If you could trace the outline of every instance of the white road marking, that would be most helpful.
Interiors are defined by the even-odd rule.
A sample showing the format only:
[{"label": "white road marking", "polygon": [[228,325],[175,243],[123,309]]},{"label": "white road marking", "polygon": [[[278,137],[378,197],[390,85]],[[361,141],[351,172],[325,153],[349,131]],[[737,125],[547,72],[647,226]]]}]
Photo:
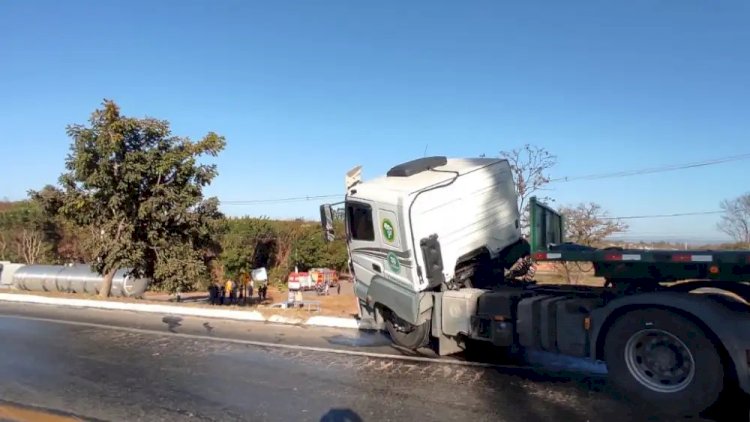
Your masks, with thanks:
[{"label": "white road marking", "polygon": [[326,353],[354,356],[386,359],[449,365],[491,368],[518,368],[518,365],[503,365],[475,362],[413,356],[393,355],[388,354],[307,346],[297,345],[279,344],[258,341],[213,337],[191,334],[167,332],[127,327],[111,326],[102,324],[85,322],[60,320],[46,318],[12,315],[0,315],[0,318],[9,318],[52,323],[101,329],[148,335],[170,336],[194,340],[201,340],[239,344],[252,346]]}]

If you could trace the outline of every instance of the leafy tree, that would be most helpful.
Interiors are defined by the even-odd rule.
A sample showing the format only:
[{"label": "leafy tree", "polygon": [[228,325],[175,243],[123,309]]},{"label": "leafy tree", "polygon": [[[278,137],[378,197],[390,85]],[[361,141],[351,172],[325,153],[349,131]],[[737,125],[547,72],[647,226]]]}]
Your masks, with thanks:
[{"label": "leafy tree", "polygon": [[573,207],[563,207],[559,210],[565,220],[565,236],[568,241],[584,245],[595,246],[599,244],[607,237],[615,233],[626,231],[628,228],[628,224],[616,219],[610,218],[600,205],[595,203],[583,203]]},{"label": "leafy tree", "polygon": [[290,257],[290,267],[298,266],[300,270],[308,270],[312,268],[326,267],[331,263],[328,254],[328,249],[323,239],[322,229],[317,225],[303,226],[300,235],[293,245],[293,251]]},{"label": "leafy tree", "polygon": [[[567,241],[589,246],[599,246],[605,239],[613,234],[628,230],[628,225],[620,220],[610,218],[607,213],[598,203],[582,203],[574,207],[563,207],[559,210],[565,220],[565,236]],[[556,263],[557,271],[570,283],[577,283],[587,271],[577,262]]]},{"label": "leafy tree", "polygon": [[95,231],[93,227],[81,227],[59,215],[56,220],[56,243],[54,251],[56,261],[64,263],[82,263],[91,262],[94,258],[86,247],[86,245],[91,243],[90,238],[96,235]]},{"label": "leafy tree", "polygon": [[188,289],[208,274],[206,263],[215,257],[220,247],[216,238],[222,231],[222,215],[218,210],[218,200],[212,198],[204,201],[202,189],[218,174],[215,165],[199,164],[198,160],[205,155],[216,157],[226,144],[224,138],[211,132],[199,141],[173,135],[168,122],[151,118],[136,118],[123,116],[114,101],[104,100],[102,108],[93,112],[88,126],[77,124],[66,127],[72,142],[65,164],[66,170],[60,177],[61,188],[47,187],[39,192],[29,192],[51,216],[60,215],[91,231],[87,246],[93,257],[92,269],[105,277],[99,295],[108,297],[115,272],[121,268],[130,268],[136,276],[154,277],[156,283],[172,291],[180,287]]},{"label": "leafy tree", "polygon": [[719,229],[728,235],[744,248],[750,247],[750,192],[733,199],[722,201],[721,206],[723,214],[718,225]]},{"label": "leafy tree", "polygon": [[241,271],[249,271],[255,268],[264,267],[270,268],[274,264],[277,236],[276,226],[268,218],[254,218],[245,217],[227,220],[228,231],[222,238],[223,251],[221,257],[224,267],[224,272],[235,279]]},{"label": "leafy tree", "polygon": [[[344,238],[342,237],[327,244],[327,255],[328,262],[327,267],[340,271],[349,271],[348,267],[349,259],[347,246]],[[345,233],[345,230],[343,221],[334,221],[334,228],[337,233]]]},{"label": "leafy tree", "polygon": [[[528,214],[527,209],[529,199],[542,189],[551,181],[547,171],[557,163],[557,158],[548,151],[542,147],[525,144],[522,148],[514,149],[507,151],[501,151],[500,157],[508,160],[512,172],[518,198],[518,209],[521,216],[521,227],[525,234],[529,228]],[[548,197],[539,197],[541,201],[549,202],[552,199]]]},{"label": "leafy tree", "polygon": [[0,211],[0,259],[7,259],[32,264],[47,262],[52,259],[54,247],[57,240],[57,234],[54,220],[47,218],[37,204],[31,201],[26,200],[12,203],[6,202]]},{"label": "leafy tree", "polygon": [[276,247],[276,252],[274,256],[275,266],[282,270],[278,273],[282,276],[293,268],[294,264],[294,252],[301,237],[305,235],[303,226],[300,221],[280,221],[275,223],[277,232]]}]

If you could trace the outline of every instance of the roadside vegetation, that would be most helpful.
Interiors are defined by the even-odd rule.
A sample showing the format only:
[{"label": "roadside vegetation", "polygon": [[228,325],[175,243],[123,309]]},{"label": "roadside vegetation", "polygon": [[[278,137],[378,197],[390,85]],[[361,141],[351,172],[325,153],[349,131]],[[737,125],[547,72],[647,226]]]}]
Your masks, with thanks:
[{"label": "roadside vegetation", "polygon": [[277,221],[261,218],[228,218],[220,212],[218,198],[204,198],[203,191],[219,173],[216,164],[204,164],[220,154],[226,139],[211,131],[198,141],[173,135],[168,122],[152,118],[137,118],[124,116],[115,102],[105,100],[100,108],[93,112],[87,125],[73,124],[67,127],[71,150],[65,159],[65,170],[55,185],[51,184],[30,192],[28,200],[0,203],[0,259],[31,264],[88,263],[105,278],[101,296],[109,296],[113,276],[118,269],[129,268],[137,275],[154,279],[153,289],[173,292],[205,289],[210,282],[238,276],[241,271],[264,266],[270,270],[272,281],[286,280],[286,273],[296,265],[302,269],[321,266],[343,269],[346,265],[346,251],[343,242],[323,243],[322,232],[315,223],[300,221]]},{"label": "roadside vegetation", "polygon": [[[0,201],[0,260],[34,264],[87,263],[106,279],[102,296],[108,296],[113,275],[119,268],[131,268],[138,274],[154,279],[151,289],[169,292],[203,290],[212,282],[220,282],[259,267],[268,268],[272,283],[283,284],[290,270],[322,267],[348,271],[346,246],[342,237],[326,244],[318,221],[276,220],[264,217],[227,217],[220,212],[218,198],[204,198],[203,191],[220,172],[215,164],[205,164],[223,151],[226,140],[213,131],[196,141],[172,134],[168,121],[124,116],[115,102],[106,100],[92,114],[88,124],[73,124],[67,127],[71,152],[64,158],[65,170],[57,182],[29,192],[29,198],[21,201]],[[514,176],[524,232],[528,233],[527,209],[530,197],[544,192],[557,158],[542,147],[525,145],[521,148],[499,152],[499,156],[509,160]],[[559,207],[564,217],[567,240],[591,246],[614,245],[606,239],[629,228],[626,223],[610,216],[598,203],[584,203]],[[746,248],[750,246],[750,193],[721,203],[724,213],[719,228],[738,242],[725,245],[711,245],[711,249]],[[589,272],[579,266],[557,264],[554,281],[578,283],[587,278]],[[640,242],[637,247],[672,248],[670,244]],[[338,218],[336,232],[343,233],[343,222]],[[549,203],[552,198],[540,197]]]}]

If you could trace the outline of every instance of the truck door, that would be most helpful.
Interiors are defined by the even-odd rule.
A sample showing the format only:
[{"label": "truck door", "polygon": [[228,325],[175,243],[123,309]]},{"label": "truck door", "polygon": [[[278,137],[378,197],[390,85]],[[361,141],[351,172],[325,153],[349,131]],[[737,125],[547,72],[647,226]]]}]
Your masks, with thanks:
[{"label": "truck door", "polygon": [[361,299],[365,299],[369,286],[376,274],[382,274],[383,268],[383,259],[377,252],[379,243],[376,235],[375,224],[376,213],[369,202],[360,200],[346,202],[346,221],[348,242],[355,280],[355,294]]},{"label": "truck door", "polygon": [[383,273],[387,279],[398,284],[402,284],[410,290],[412,290],[413,281],[412,278],[412,269],[414,264],[410,257],[408,242],[405,242],[403,226],[397,216],[397,210],[395,206],[387,205],[381,205],[378,211],[378,224],[380,231],[381,243],[383,255]]}]

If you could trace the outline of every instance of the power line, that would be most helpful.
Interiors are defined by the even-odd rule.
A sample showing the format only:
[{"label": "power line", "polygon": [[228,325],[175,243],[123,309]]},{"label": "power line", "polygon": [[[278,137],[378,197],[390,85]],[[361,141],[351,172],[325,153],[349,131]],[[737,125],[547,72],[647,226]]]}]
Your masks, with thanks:
[{"label": "power line", "polygon": [[[575,176],[569,176],[558,178],[550,179],[550,182],[558,182],[562,183],[583,180],[593,180],[624,177],[673,171],[710,166],[730,162],[750,159],[750,153],[747,153],[702,161],[631,170]],[[248,200],[239,200],[221,201],[221,205],[242,205],[265,204],[279,203],[302,202],[324,199],[340,198],[344,196],[343,194],[330,194],[326,195],[313,195],[283,198],[275,198]]]},{"label": "power line", "polygon": [[676,213],[668,214],[639,215],[618,217],[604,217],[600,219],[607,220],[615,220],[638,219],[661,218],[679,217],[688,216],[709,215],[720,214],[724,211],[703,211],[699,212]]},{"label": "power line", "polygon": [[221,201],[221,205],[246,205],[268,203],[282,203],[317,200],[322,199],[327,199],[343,197],[345,194],[331,194],[327,195],[312,195],[296,197],[267,199],[245,200],[239,200]]},{"label": "power line", "polygon": [[657,167],[645,168],[634,170],[630,170],[606,173],[593,174],[587,175],[551,179],[550,182],[566,182],[582,180],[593,180],[624,177],[647,174],[659,173],[686,169],[703,167],[708,166],[743,160],[750,159],[750,153],[730,156],[702,161],[679,164],[667,165]]}]

